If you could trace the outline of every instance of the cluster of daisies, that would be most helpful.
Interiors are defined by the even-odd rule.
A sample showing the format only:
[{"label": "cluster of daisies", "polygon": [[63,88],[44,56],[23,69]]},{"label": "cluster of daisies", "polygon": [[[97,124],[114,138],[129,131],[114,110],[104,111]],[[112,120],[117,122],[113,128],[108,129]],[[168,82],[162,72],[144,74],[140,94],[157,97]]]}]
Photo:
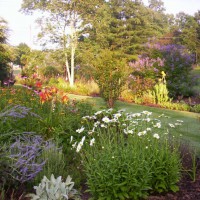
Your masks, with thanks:
[{"label": "cluster of daisies", "polygon": [[76,131],[81,138],[81,141],[79,138],[79,142],[71,136],[72,148],[76,148],[76,152],[80,152],[80,151],[83,146],[85,142],[91,146],[95,145],[95,138],[100,134],[114,132],[121,133],[127,135],[132,135],[140,137],[147,135],[149,135],[153,138],[158,139],[163,135],[169,134],[169,129],[177,127],[182,125],[183,121],[181,120],[177,120],[173,123],[164,123],[158,118],[164,117],[164,118],[169,118],[162,113],[157,119],[152,117],[152,112],[147,111],[143,111],[139,113],[127,113],[123,110],[116,111],[112,109],[107,110],[102,110],[98,111],[91,116],[86,116],[82,117],[84,126],[81,126],[81,128],[76,130]]}]

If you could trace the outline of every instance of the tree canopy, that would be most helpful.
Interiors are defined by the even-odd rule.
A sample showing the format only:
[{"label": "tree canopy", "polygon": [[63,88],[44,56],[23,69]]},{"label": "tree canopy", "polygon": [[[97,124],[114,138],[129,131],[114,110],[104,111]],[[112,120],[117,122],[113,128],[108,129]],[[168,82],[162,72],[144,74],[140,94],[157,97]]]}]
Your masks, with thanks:
[{"label": "tree canopy", "polygon": [[1,16],[0,19],[0,81],[2,86],[3,84],[4,79],[8,76],[9,70],[9,62],[11,61],[9,52],[6,50],[6,46],[8,35],[8,28],[7,23]]}]

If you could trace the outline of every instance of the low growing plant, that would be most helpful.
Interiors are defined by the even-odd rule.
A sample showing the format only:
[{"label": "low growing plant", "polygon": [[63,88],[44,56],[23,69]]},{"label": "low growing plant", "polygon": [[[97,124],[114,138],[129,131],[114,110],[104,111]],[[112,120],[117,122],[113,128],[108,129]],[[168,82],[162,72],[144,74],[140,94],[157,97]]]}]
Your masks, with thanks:
[{"label": "low growing plant", "polygon": [[43,160],[41,156],[42,150],[43,152],[45,148],[51,148],[49,142],[44,141],[42,137],[33,133],[29,132],[25,132],[20,136],[16,137],[15,142],[11,144],[8,150],[9,154],[7,155],[10,160],[10,169],[11,167],[10,175],[14,181],[18,181],[20,183],[29,182],[27,181],[32,181],[43,168],[45,164],[46,160]]},{"label": "low growing plant", "polygon": [[65,182],[62,182],[62,177],[60,176],[57,178],[56,179],[52,173],[50,180],[45,176],[43,178],[39,186],[34,186],[35,191],[36,189],[36,194],[28,194],[27,197],[31,197],[31,200],[63,200],[65,199],[70,200],[68,199],[75,200],[80,200],[79,195],[77,190],[73,189],[74,185],[74,182],[70,181],[72,180],[70,176],[68,176]]}]

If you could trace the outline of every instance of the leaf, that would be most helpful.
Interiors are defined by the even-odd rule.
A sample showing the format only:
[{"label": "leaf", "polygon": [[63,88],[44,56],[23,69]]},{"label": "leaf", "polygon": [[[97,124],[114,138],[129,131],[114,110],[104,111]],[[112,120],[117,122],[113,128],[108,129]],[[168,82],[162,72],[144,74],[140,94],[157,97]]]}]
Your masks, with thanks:
[{"label": "leaf", "polygon": [[179,191],[179,187],[175,185],[171,185],[170,188],[173,192],[175,192]]},{"label": "leaf", "polygon": [[124,191],[122,192],[127,191],[127,187],[124,186],[125,187],[121,186],[123,187],[120,187],[121,191]]}]

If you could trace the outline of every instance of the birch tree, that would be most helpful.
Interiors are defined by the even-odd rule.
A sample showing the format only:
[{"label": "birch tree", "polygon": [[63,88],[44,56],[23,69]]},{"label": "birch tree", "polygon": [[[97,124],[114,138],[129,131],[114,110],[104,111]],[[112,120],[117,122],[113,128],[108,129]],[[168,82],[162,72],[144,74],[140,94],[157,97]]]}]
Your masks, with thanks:
[{"label": "birch tree", "polygon": [[78,43],[78,35],[81,28],[81,19],[78,13],[78,1],[74,0],[50,0],[52,1],[46,0],[24,0],[21,9],[26,13],[31,13],[38,10],[44,14],[37,21],[38,24],[42,31],[38,35],[38,37],[42,43],[43,46],[47,48],[62,48],[63,55],[65,60],[66,74],[66,80],[69,80],[70,86],[74,86],[74,77],[75,59],[75,55]]}]

